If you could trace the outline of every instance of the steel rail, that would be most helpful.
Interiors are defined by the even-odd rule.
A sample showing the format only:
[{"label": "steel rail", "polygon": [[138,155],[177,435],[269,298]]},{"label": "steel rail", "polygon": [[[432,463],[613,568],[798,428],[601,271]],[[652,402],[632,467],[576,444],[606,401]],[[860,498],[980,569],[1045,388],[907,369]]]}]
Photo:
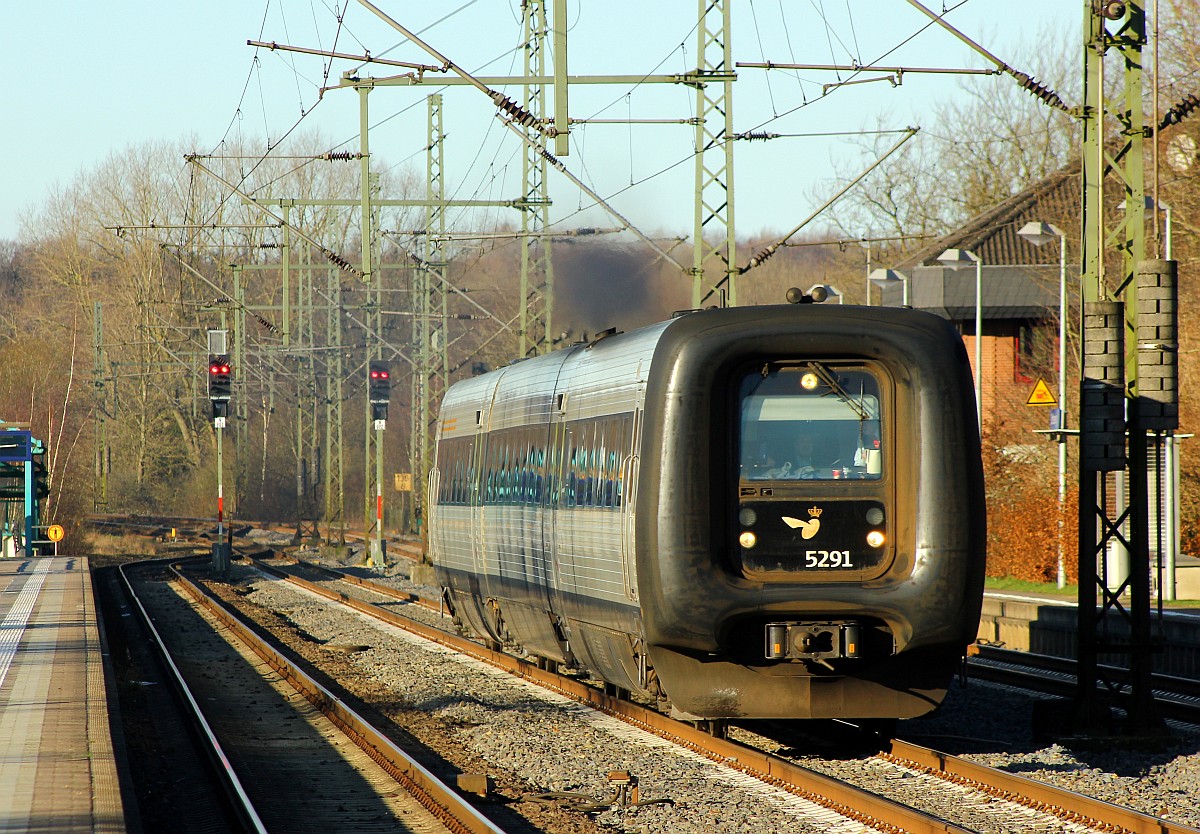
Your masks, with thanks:
[{"label": "steel rail", "polygon": [[[788,789],[798,788],[808,798],[821,795],[854,812],[845,814],[865,822],[862,813],[912,831],[966,831],[895,802],[867,794],[873,801],[865,802],[859,789],[812,772],[770,754],[713,736],[656,712],[603,693],[572,678],[566,678],[515,657],[486,648],[473,641],[413,621],[375,605],[323,587],[256,561],[257,568],[325,597],[493,665],[554,690],[662,736],[680,740],[707,756],[733,765]],[[1055,816],[1110,831],[1115,827],[1132,834],[1198,834],[1199,829],[1167,821],[1134,810],[908,742],[893,739],[882,758]],[[380,595],[425,604],[413,595],[320,565],[302,564]],[[897,808],[918,816],[897,823]]]},{"label": "steel rail", "polygon": [[885,758],[989,794],[1050,813],[1071,821],[1108,831],[1115,824],[1120,830],[1139,834],[1196,834],[1199,829],[1171,822],[1026,777],[992,768],[949,754],[903,741],[892,740],[890,752],[879,755]]},{"label": "steel rail", "polygon": [[441,607],[415,594],[377,583],[334,568],[302,560],[297,560],[297,564],[313,571],[322,573],[337,581],[341,581],[355,585],[373,593],[403,602],[419,605],[439,613],[444,613]]},{"label": "steel rail", "polygon": [[[1077,665],[1074,659],[980,645],[969,661],[969,672],[980,679],[1005,683],[1065,698],[1072,698],[1078,690]],[[1163,716],[1191,724],[1200,724],[1200,681],[1155,673],[1151,679],[1156,707]],[[1128,669],[1103,665],[1099,666],[1106,679],[1120,686],[1128,685]],[[1106,688],[1098,683],[1098,691],[1107,692]]]},{"label": "steel rail", "polygon": [[658,712],[604,693],[582,682],[538,667],[534,664],[507,654],[489,649],[473,641],[408,619],[392,611],[327,588],[256,560],[254,566],[267,574],[287,581],[324,598],[334,601],[527,680],[690,749],[720,763],[750,774],[764,781],[864,824],[886,831],[902,830],[914,834],[970,834],[970,830],[800,766],[762,751],[710,735],[689,724],[672,719]]},{"label": "steel rail", "polygon": [[[124,589],[136,612],[142,626],[151,637],[161,661],[168,671],[172,685],[199,732],[200,740],[235,812],[247,831],[267,834],[267,830],[209,723],[205,717],[153,621],[135,590],[126,570],[131,565],[120,565],[118,570]],[[152,563],[144,561],[135,567],[143,568]],[[167,560],[155,560],[160,564],[166,564]]]},{"label": "steel rail", "polygon": [[445,784],[330,691],[269,645],[239,616],[173,566],[176,577],[187,593],[232,631],[277,673],[336,725],[358,746],[387,771],[426,808],[451,830],[465,834],[504,834],[503,830],[486,818],[453,789]]},{"label": "steel rail", "polygon": [[[1012,682],[1024,688],[1069,697],[1076,688],[1074,660],[989,646],[977,646],[969,660],[969,668],[982,679]],[[1200,681],[1155,674],[1154,679],[1157,700],[1165,715],[1183,721],[1200,724]],[[335,579],[359,586],[370,592],[444,613],[441,607],[422,597],[323,565],[297,559],[297,564]],[[1101,667],[1118,680],[1124,670],[1114,667]],[[1054,676],[1047,678],[1047,671]]]}]

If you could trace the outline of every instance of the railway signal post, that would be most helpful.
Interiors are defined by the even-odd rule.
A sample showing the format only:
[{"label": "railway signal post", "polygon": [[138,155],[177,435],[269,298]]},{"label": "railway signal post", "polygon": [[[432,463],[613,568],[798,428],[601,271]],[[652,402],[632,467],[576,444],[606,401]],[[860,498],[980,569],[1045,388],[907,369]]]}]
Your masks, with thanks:
[{"label": "railway signal post", "polygon": [[368,397],[374,429],[376,433],[375,460],[376,512],[372,534],[369,538],[369,563],[373,566],[380,567],[384,564],[382,531],[383,525],[383,432],[385,431],[391,387],[389,362],[372,360],[368,364]]},{"label": "railway signal post", "polygon": [[223,435],[231,399],[232,367],[229,356],[225,352],[226,330],[210,330],[208,333],[210,352],[207,370],[209,393],[216,438],[217,488],[217,535],[212,547],[212,572],[218,576],[228,575],[231,560],[230,545],[226,540],[224,525],[223,466]]}]

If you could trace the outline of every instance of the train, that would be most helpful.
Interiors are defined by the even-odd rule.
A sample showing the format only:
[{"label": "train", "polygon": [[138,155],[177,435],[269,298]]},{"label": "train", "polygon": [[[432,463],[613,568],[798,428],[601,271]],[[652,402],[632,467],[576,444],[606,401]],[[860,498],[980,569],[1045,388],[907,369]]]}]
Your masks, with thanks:
[{"label": "train", "polygon": [[552,666],[579,669],[614,691],[637,695],[686,720],[769,719],[901,719],[923,715],[940,705],[977,631],[983,592],[986,522],[980,439],[971,370],[961,337],[946,320],[909,308],[792,303],[693,311],[626,333],[607,331],[578,344],[459,381],[448,388],[442,403],[428,488],[428,553],[446,602],[462,629]]}]

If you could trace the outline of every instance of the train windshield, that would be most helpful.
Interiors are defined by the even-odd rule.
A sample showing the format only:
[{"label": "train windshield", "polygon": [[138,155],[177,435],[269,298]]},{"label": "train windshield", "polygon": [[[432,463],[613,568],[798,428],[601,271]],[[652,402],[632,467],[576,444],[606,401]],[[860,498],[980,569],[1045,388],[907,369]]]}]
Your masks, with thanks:
[{"label": "train windshield", "polygon": [[766,365],[746,374],[739,383],[740,425],[738,449],[742,480],[787,480],[880,479],[883,475],[883,454],[879,379],[861,366],[849,368],[823,363],[811,362],[792,365]]}]

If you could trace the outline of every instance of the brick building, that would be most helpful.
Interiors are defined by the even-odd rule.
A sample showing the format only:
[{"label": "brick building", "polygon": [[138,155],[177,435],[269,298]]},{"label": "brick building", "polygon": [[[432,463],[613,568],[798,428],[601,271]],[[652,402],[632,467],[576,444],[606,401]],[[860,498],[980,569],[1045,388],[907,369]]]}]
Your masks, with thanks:
[{"label": "brick building", "polygon": [[[1080,299],[1079,206],[1080,171],[1077,164],[1056,173],[975,218],[957,230],[905,258],[893,268],[907,278],[909,306],[944,316],[959,328],[973,366],[975,362],[976,272],[972,261],[967,268],[945,266],[938,257],[948,249],[969,250],[981,260],[981,410],[983,433],[1006,457],[1050,463],[1057,443],[1035,431],[1050,428],[1051,409],[1026,405],[1039,378],[1057,398],[1059,389],[1060,276],[1065,270],[1067,330],[1066,402],[1058,405],[1066,410],[1066,427],[1077,428],[1079,332]],[[1191,437],[1187,433],[1151,444],[1147,476],[1151,501],[1149,522],[1151,557],[1165,564],[1164,598],[1175,599],[1177,582],[1183,599],[1200,595],[1200,562],[1192,560],[1180,566],[1179,438]],[[1042,222],[1057,226],[1064,238],[1036,247],[1017,234],[1028,222]],[[1111,543],[1105,556],[1110,576],[1118,583],[1128,570],[1128,555]],[[1108,517],[1115,518],[1126,494],[1118,473],[1108,473]],[[903,303],[903,287],[897,282],[884,288],[883,303],[894,307]],[[1110,211],[1117,212],[1120,191],[1114,188]],[[1060,246],[1066,246],[1065,269],[1060,269]]]},{"label": "brick building", "polygon": [[[1067,320],[1077,317],[1079,284],[1078,251],[1078,169],[1064,169],[977,217],[954,232],[909,255],[894,270],[907,277],[909,306],[938,314],[954,323],[963,335],[968,355],[975,363],[976,271],[972,262],[964,268],[945,265],[937,259],[948,249],[968,250],[982,261],[979,302],[982,325],[982,374],[980,381],[984,433],[1007,429],[1033,443],[1032,429],[1049,427],[1049,409],[1026,406],[1037,381],[1042,379],[1057,398],[1059,377],[1058,360],[1060,280],[1059,246],[1066,245]],[[1039,221],[1052,224],[1065,232],[1065,239],[1037,247],[1016,234],[1026,223]],[[902,303],[904,289],[898,284],[883,289],[883,304],[896,307]],[[1068,368],[1069,379],[1077,379],[1076,371]]]}]

